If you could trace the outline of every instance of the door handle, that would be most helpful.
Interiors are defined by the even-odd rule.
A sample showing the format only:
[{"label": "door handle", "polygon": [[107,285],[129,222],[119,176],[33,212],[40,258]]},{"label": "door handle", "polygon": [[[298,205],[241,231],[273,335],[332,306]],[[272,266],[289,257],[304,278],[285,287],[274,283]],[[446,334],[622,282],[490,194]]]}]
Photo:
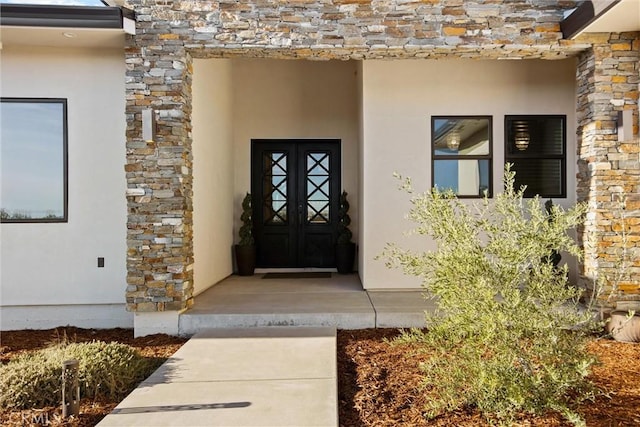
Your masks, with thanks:
[{"label": "door handle", "polygon": [[302,203],[301,202],[298,206],[298,224],[301,228],[302,227],[304,219],[303,218],[303,213],[304,207]]}]

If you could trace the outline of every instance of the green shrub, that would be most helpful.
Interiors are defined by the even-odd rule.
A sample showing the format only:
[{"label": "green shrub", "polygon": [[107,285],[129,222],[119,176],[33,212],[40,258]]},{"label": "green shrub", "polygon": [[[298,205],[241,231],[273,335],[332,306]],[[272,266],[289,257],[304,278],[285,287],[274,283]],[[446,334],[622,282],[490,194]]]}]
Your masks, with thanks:
[{"label": "green shrub", "polygon": [[[555,409],[576,425],[584,424],[569,406],[590,396],[590,387],[585,377],[594,360],[586,351],[586,337],[593,325],[592,314],[578,305],[581,290],[568,284],[566,265],[554,269],[552,253],[556,251],[580,256],[579,248],[566,232],[581,222],[586,208],[582,204],[566,211],[554,205],[548,214],[538,198],[523,200],[523,190],[514,191],[514,174],[507,165],[505,172],[505,191],[491,200],[485,198],[482,203],[465,204],[450,193],[442,193],[436,190],[420,195],[413,195],[409,218],[417,223],[416,233],[431,235],[439,247],[436,252],[416,253],[388,244],[383,254],[389,267],[401,267],[406,273],[421,277],[427,293],[437,301],[438,311],[427,319],[430,329],[426,334],[413,330],[402,338],[421,342],[437,354],[424,363],[425,382],[435,393],[426,413],[432,417],[465,407],[475,407],[492,422],[510,423],[522,412],[538,414]],[[410,181],[405,180],[403,187],[412,194]]]},{"label": "green shrub", "polygon": [[342,245],[346,245],[350,243],[352,238],[352,233],[348,226],[351,224],[351,219],[348,213],[350,205],[347,199],[348,193],[344,189],[340,196],[339,205],[338,215],[337,234],[337,244]]},{"label": "green shrub", "polygon": [[118,400],[124,398],[141,381],[153,372],[158,365],[158,361],[145,359],[133,348],[124,344],[95,341],[87,343],[60,343],[33,353],[24,354],[4,365],[0,366],[0,405],[7,408],[22,409],[59,405],[61,401],[61,385],[62,362],[69,359],[79,360],[79,381],[81,397],[104,397]]},{"label": "green shrub", "polygon": [[242,225],[240,228],[239,233],[240,239],[239,246],[251,246],[255,244],[255,240],[253,236],[252,208],[252,198],[251,194],[247,192],[242,202],[242,212],[241,217]]}]

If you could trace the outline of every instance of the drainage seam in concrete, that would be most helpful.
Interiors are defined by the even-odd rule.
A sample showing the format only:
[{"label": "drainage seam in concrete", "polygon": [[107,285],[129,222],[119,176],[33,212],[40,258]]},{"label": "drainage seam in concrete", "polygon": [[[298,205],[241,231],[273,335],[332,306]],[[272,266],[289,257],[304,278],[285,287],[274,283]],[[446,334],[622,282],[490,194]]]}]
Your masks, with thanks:
[{"label": "drainage seam in concrete", "polygon": [[370,297],[370,295],[368,291],[365,291],[366,294],[369,301],[374,312],[374,328],[376,328],[378,327],[377,318],[377,312],[374,304]]}]

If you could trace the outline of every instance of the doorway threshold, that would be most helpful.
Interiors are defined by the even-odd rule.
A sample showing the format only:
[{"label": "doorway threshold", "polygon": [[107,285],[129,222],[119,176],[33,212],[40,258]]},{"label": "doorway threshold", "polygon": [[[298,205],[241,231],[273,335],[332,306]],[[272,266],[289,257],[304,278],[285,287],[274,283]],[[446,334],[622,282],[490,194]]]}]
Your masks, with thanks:
[{"label": "doorway threshold", "polygon": [[337,268],[324,268],[309,267],[305,268],[255,268],[255,274],[278,273],[295,273],[318,272],[324,272],[337,273]]}]

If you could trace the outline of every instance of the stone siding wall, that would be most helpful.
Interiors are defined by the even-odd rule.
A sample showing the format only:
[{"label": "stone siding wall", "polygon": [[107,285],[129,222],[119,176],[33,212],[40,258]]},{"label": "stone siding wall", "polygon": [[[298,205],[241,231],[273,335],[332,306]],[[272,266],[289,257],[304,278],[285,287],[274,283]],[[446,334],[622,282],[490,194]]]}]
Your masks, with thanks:
[{"label": "stone siding wall", "polygon": [[191,55],[204,57],[234,55],[251,56],[358,59],[400,57],[488,57],[564,58],[584,47],[563,39],[559,24],[564,11],[573,8],[578,1],[568,0],[395,0],[295,0],[291,1],[263,0],[241,2],[235,0],[195,1],[131,0],[127,4],[136,11],[138,35],[135,40],[149,47],[148,53],[178,54],[186,48]]},{"label": "stone siding wall", "polygon": [[[592,286],[597,279],[606,286],[601,298],[610,300],[605,303],[612,305],[616,299],[636,299],[640,292],[640,142],[638,138],[638,93],[640,78],[640,33],[623,33],[619,34],[596,34],[583,37],[581,41],[590,43],[593,47],[580,55],[577,73],[578,89],[577,111],[578,165],[578,199],[589,204],[589,213],[581,235],[585,249],[584,276],[587,285]],[[635,138],[619,142],[616,128],[617,112],[625,109],[633,111]]]},{"label": "stone siding wall", "polygon": [[[481,59],[516,58],[561,59],[577,55],[590,48],[592,41],[584,40],[578,42],[562,40],[560,25],[564,12],[579,2],[570,0],[309,0],[203,1],[129,0],[127,5],[136,12],[136,35],[127,38],[126,58],[128,223],[128,284],[126,296],[129,309],[136,311],[180,310],[191,306],[193,284],[191,116],[191,61],[193,57],[250,57],[324,59],[474,58]],[[601,180],[600,164],[606,162],[609,148],[620,154],[617,146],[612,146],[611,114],[615,108],[630,108],[634,89],[617,89],[623,84],[633,85],[632,77],[618,83],[619,73],[628,65],[630,54],[617,59],[620,63],[612,74],[611,91],[620,92],[625,105],[611,104],[600,119],[599,92],[604,83],[596,79],[581,86],[581,101],[582,159],[580,193],[585,201],[606,190],[595,181]],[[603,66],[601,49],[615,51],[628,41],[637,54],[638,49],[632,40],[623,37],[619,43],[605,43],[582,54],[580,73],[594,78]],[[152,107],[158,114],[158,136],[153,143],[141,139],[141,110]],[[595,236],[602,224],[598,220],[587,225],[590,235]],[[618,166],[636,167],[616,159]]]}]

